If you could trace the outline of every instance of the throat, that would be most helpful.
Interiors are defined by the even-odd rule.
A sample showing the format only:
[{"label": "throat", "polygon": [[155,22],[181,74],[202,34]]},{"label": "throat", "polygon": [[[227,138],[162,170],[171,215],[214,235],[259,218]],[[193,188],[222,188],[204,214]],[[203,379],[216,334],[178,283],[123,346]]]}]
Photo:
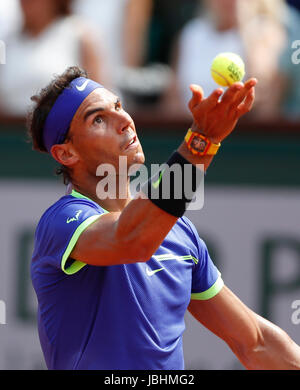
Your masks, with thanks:
[{"label": "throat", "polygon": [[116,176],[107,176],[102,178],[97,178],[97,182],[96,182],[91,185],[87,185],[87,183],[81,183],[81,184],[73,182],[72,187],[75,191],[90,199],[101,206],[106,210],[110,212],[121,212],[128,204],[132,198],[130,191],[130,182],[128,177]]}]

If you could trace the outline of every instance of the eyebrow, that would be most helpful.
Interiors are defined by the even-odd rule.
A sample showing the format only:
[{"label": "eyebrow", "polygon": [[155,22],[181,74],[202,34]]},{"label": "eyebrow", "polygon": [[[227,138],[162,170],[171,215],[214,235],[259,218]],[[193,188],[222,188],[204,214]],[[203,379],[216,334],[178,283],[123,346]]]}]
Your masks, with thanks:
[{"label": "eyebrow", "polygon": [[83,119],[85,120],[83,121],[86,121],[88,117],[92,115],[97,112],[101,112],[106,110],[102,107],[97,107],[99,108],[92,109],[86,112]]},{"label": "eyebrow", "polygon": [[[94,114],[94,113],[101,112],[105,111],[105,108],[101,107],[97,107],[97,108],[92,109],[86,112],[83,119],[85,120],[83,121],[86,121],[88,117]],[[121,102],[120,98],[117,98],[114,104],[115,106],[115,107]]]}]

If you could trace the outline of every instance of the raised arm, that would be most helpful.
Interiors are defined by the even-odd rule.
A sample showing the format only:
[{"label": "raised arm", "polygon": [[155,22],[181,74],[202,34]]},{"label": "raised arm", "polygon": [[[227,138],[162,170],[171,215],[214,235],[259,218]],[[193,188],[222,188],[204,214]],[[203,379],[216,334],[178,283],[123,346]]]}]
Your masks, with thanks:
[{"label": "raised arm", "polygon": [[189,310],[194,317],[201,323],[220,338],[224,340],[244,366],[248,369],[257,370],[300,370],[300,347],[280,328],[252,311],[228,288],[224,286],[220,293],[209,300],[203,301],[192,300],[189,306]]},{"label": "raised arm", "polygon": [[[150,200],[138,198],[132,200],[121,213],[110,213],[102,216],[81,234],[71,254],[72,258],[92,265],[111,265],[147,261],[157,249],[176,222],[177,218],[154,205]],[[207,98],[203,100],[203,90],[197,86],[191,86],[193,95],[189,105],[194,121],[192,127],[193,131],[198,131],[210,138],[214,142],[220,142],[231,133],[240,117],[251,109],[254,99],[254,87],[257,81],[253,79],[245,84],[237,83],[227,90],[221,100],[222,90],[218,89]],[[196,157],[187,148],[184,141],[177,151],[192,164],[203,164],[206,170],[214,157],[210,156]]]}]

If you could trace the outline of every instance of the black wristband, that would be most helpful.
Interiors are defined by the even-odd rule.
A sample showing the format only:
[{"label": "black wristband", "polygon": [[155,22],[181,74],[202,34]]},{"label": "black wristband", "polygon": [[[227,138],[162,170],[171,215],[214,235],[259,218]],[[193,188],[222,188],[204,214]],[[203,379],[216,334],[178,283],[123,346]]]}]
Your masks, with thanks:
[{"label": "black wristband", "polygon": [[161,209],[174,216],[179,218],[184,214],[196,191],[203,178],[204,172],[199,169],[175,151],[166,163],[161,166],[160,172],[159,172],[148,180],[142,187],[142,191],[147,195],[148,199]]}]

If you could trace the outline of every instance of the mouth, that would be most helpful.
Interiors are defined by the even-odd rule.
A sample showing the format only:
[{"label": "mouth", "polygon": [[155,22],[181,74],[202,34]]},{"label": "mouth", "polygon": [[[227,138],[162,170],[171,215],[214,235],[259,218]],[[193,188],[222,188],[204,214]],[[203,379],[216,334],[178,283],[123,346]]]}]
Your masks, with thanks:
[{"label": "mouth", "polygon": [[125,149],[126,150],[133,148],[131,147],[136,147],[137,145],[137,136],[134,136],[127,145]]}]

